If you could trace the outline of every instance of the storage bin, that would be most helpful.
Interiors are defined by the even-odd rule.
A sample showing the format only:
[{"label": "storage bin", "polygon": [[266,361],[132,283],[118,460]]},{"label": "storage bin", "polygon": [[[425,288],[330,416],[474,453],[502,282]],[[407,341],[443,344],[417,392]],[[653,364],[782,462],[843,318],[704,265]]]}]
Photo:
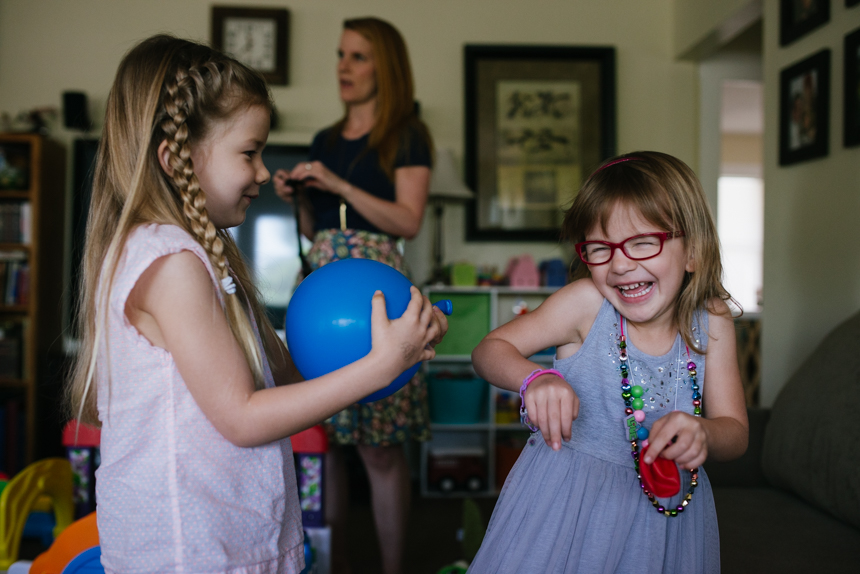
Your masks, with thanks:
[{"label": "storage bin", "polygon": [[430,294],[430,300],[434,303],[443,299],[451,299],[453,306],[453,313],[448,318],[449,330],[445,337],[436,347],[436,355],[470,355],[472,351],[477,345],[490,331],[490,293],[465,293],[435,292]]},{"label": "storage bin", "polygon": [[446,374],[430,374],[428,378],[430,418],[432,423],[451,424],[470,424],[486,422],[488,383],[482,379],[478,378],[473,375],[464,376]]},{"label": "storage bin", "polygon": [[495,483],[496,489],[501,489],[503,486],[509,473],[518,459],[527,442],[529,436],[527,431],[516,431],[512,433],[508,433],[499,437],[495,446],[496,457],[495,462]]}]

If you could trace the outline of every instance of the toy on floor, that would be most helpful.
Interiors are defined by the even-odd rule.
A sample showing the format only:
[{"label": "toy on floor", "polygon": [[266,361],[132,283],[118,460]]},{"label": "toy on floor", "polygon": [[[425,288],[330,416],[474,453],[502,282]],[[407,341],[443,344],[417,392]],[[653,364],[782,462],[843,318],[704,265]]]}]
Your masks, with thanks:
[{"label": "toy on floor", "polygon": [[304,554],[305,566],[299,574],[312,574],[316,572],[314,550],[312,546],[312,542],[306,530],[304,532]]},{"label": "toy on floor", "polygon": [[48,496],[52,502],[55,518],[54,537],[58,536],[73,520],[72,481],[71,466],[67,460],[58,458],[49,458],[34,463],[28,466],[9,481],[0,495],[0,569],[5,570],[16,561],[25,524],[38,499],[43,496]]},{"label": "toy on floor", "polygon": [[[328,264],[314,271],[300,283],[291,298],[286,317],[286,337],[289,349],[296,366],[305,379],[317,378],[357,361],[371,351],[371,299],[377,289],[384,293],[389,320],[399,318],[406,309],[411,297],[410,290],[411,282],[402,273],[383,263],[366,259],[342,259]],[[410,380],[419,368],[420,363],[406,370],[388,386],[362,399],[363,404],[386,397],[398,390]],[[435,305],[445,312],[446,308],[444,301]],[[449,312],[451,303],[447,301]]]},{"label": "toy on floor", "polygon": [[74,522],[58,536],[47,552],[39,555],[30,567],[29,574],[95,574],[104,572],[100,562],[100,550],[96,514],[94,512]]},{"label": "toy on floor", "polygon": [[62,442],[66,449],[67,456],[72,467],[73,485],[73,498],[75,505],[75,518],[81,518],[95,510],[95,472],[100,462],[100,429],[84,424],[78,425],[77,421],[73,420],[67,423],[63,430],[62,437]]},{"label": "toy on floor", "polygon": [[470,498],[465,498],[463,506],[463,527],[457,532],[457,538],[462,542],[462,549],[465,559],[446,566],[439,570],[436,574],[466,574],[469,564],[473,560],[481,545],[486,531],[480,511],[475,501]]},{"label": "toy on floor", "polygon": [[299,499],[302,516],[302,523],[304,527],[324,527],[324,517],[325,499],[323,490],[324,478],[325,454],[328,450],[328,439],[322,425],[317,425],[291,436],[291,443],[296,461],[297,482],[299,490]]}]

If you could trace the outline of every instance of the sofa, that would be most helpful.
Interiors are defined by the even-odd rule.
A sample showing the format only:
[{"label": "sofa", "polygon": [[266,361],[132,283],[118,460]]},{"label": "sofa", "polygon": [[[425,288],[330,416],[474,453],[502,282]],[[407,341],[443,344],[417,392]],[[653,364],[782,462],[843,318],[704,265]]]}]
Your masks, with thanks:
[{"label": "sofa", "polygon": [[785,385],[771,409],[749,409],[750,441],[746,454],[738,460],[725,463],[706,462],[705,468],[713,486],[720,531],[722,571],[726,573],[860,573],[860,415],[860,321],[860,312],[833,330],[811,354]]}]

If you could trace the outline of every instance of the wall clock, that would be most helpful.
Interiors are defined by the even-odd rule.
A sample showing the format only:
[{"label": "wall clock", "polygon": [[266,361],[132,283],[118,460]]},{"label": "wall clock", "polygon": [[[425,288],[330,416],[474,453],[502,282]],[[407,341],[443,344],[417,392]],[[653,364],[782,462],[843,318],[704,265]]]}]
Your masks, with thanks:
[{"label": "wall clock", "polygon": [[271,85],[288,85],[288,35],[289,13],[287,9],[248,8],[212,6],[211,41],[214,48],[221,50],[260,72]]}]

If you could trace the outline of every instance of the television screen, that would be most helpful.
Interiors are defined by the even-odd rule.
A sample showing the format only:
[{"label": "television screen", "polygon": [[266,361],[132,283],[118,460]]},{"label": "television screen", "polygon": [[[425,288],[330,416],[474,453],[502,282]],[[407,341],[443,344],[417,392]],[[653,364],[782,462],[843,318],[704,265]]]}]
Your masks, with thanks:
[{"label": "television screen", "polygon": [[[273,186],[270,182],[260,188],[260,195],[249,207],[244,224],[230,231],[253,271],[257,285],[264,299],[273,324],[278,329],[283,329],[287,304],[292,293],[300,266],[298,254],[299,239],[292,205],[285,203],[275,194]],[[73,309],[77,298],[80,269],[86,234],[86,223],[93,182],[93,172],[99,141],[90,137],[74,141],[73,158],[73,182],[71,255],[68,308]],[[309,147],[304,145],[269,144],[263,151],[263,161],[272,174],[278,169],[290,169],[307,158]],[[66,324],[71,325],[71,311]]]}]

